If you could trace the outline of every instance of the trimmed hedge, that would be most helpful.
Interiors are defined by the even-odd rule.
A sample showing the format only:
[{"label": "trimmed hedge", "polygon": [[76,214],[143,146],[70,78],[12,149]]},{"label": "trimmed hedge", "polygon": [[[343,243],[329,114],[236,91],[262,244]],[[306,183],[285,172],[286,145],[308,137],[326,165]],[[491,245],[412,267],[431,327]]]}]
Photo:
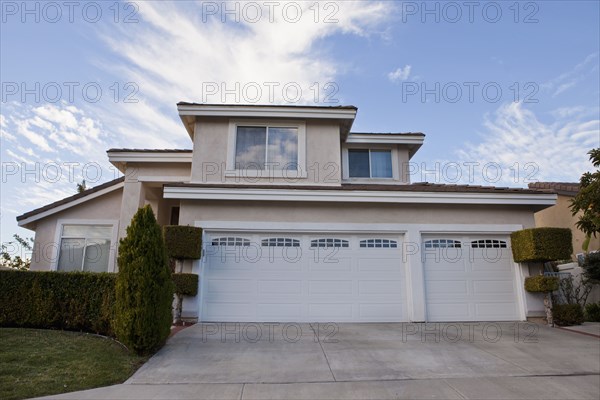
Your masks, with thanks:
[{"label": "trimmed hedge", "polygon": [[73,272],[69,273],[55,272],[39,272],[0,270],[0,327],[22,327],[48,329],[52,328],[57,329],[91,332],[113,337],[112,321],[114,309],[115,291],[115,274],[107,273],[95,273]]},{"label": "trimmed hedge", "polygon": [[172,275],[173,281],[175,285],[175,293],[180,296],[196,296],[198,293],[198,275],[190,273],[174,273]]},{"label": "trimmed hedge", "polygon": [[544,262],[565,259],[570,259],[573,251],[572,244],[572,234],[570,228],[532,228],[513,232],[511,235],[511,241],[513,256],[515,262]]},{"label": "trimmed hedge", "polygon": [[559,277],[552,277],[541,275],[536,276],[530,277],[526,277],[524,286],[526,291],[531,292],[551,292],[559,289]]},{"label": "trimmed hedge", "polygon": [[579,325],[584,322],[584,316],[583,309],[580,304],[555,304],[552,308],[552,313],[554,321],[557,325],[562,326]]},{"label": "trimmed hedge", "polygon": [[586,305],[585,309],[585,313],[586,321],[593,322],[600,322],[600,302],[598,303],[591,303]]},{"label": "trimmed hedge", "polygon": [[201,258],[202,238],[202,229],[196,227],[176,225],[168,225],[164,227],[164,238],[168,256],[175,259],[197,259]]}]

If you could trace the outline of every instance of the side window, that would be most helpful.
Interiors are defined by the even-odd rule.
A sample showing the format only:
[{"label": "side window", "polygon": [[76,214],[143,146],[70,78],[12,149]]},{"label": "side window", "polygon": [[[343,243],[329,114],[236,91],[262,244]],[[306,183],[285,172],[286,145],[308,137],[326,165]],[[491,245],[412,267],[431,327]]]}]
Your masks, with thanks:
[{"label": "side window", "polygon": [[63,225],[61,234],[58,264],[57,267],[58,271],[68,272],[73,271],[100,272],[108,272],[108,268],[112,234],[113,229],[113,225]]},{"label": "side window", "polygon": [[461,248],[461,242],[457,240],[449,239],[431,239],[433,240],[428,240],[424,242],[424,246],[426,249],[429,248]]},{"label": "side window", "polygon": [[245,238],[237,237],[218,237],[220,238],[215,238],[211,241],[212,246],[250,246],[250,240]]},{"label": "side window", "polygon": [[317,248],[315,247],[324,248],[338,247],[345,248],[349,248],[349,241],[347,240],[332,238],[323,238],[311,240],[311,248]]},{"label": "side window", "polygon": [[397,241],[393,240],[385,239],[364,239],[366,240],[361,240],[359,244],[360,248],[396,248],[399,246],[398,245]]}]

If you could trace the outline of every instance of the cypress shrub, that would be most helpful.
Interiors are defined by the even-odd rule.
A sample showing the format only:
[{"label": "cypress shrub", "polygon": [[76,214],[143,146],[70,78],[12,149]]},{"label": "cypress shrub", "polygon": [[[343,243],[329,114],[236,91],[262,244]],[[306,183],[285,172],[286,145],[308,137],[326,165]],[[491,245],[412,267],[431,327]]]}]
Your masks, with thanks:
[{"label": "cypress shrub", "polygon": [[156,220],[151,207],[148,205],[138,210],[127,229],[127,236],[120,241],[118,261],[119,270],[116,281],[116,296],[114,329],[118,339],[127,345],[138,354],[145,355],[153,353],[163,345],[169,335],[172,318],[173,285],[161,229]]}]

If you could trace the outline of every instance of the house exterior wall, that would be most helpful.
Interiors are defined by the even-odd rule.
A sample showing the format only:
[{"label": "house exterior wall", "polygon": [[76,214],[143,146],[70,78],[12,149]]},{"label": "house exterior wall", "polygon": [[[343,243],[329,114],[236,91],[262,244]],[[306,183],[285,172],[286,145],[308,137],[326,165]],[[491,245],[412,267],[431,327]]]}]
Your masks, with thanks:
[{"label": "house exterior wall", "polygon": [[341,182],[341,155],[340,132],[339,126],[332,122],[306,121],[306,166],[305,177],[289,179],[267,176],[267,170],[262,176],[257,178],[249,173],[246,177],[240,177],[232,176],[226,173],[228,167],[226,161],[231,147],[229,131],[229,119],[211,119],[200,119],[195,125],[194,140],[193,164],[191,178],[192,183],[264,184],[323,185],[339,186]]},{"label": "house exterior wall", "polygon": [[193,225],[195,221],[211,220],[226,221],[294,222],[347,223],[374,223],[441,224],[519,224],[526,228],[534,227],[533,212],[527,207],[507,206],[455,205],[379,204],[375,207],[362,203],[341,203],[261,202],[211,201],[181,200],[180,225]]},{"label": "house exterior wall", "polygon": [[122,188],[98,197],[47,217],[39,220],[36,224],[34,245],[31,263],[31,270],[36,271],[45,271],[50,270],[56,256],[57,252],[53,251],[60,245],[56,241],[57,229],[59,229],[59,220],[68,219],[89,220],[92,224],[94,220],[119,220],[123,193]]},{"label": "house exterior wall", "polygon": [[[570,206],[571,196],[559,195],[556,205],[549,207],[539,212],[535,213],[535,223],[537,227],[555,227],[570,228],[573,235],[573,259],[575,259],[575,254],[583,252],[582,246],[585,239],[585,234],[576,227],[576,223],[579,219],[580,214],[573,216],[570,210]],[[588,251],[600,249],[600,236],[596,238],[592,237]]]}]

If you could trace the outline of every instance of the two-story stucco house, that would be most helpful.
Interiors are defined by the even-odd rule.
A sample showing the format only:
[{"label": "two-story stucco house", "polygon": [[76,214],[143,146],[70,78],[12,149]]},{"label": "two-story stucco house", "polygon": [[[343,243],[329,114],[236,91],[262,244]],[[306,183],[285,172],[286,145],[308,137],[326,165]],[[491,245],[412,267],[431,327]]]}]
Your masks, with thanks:
[{"label": "two-story stucco house", "polygon": [[509,233],[534,226],[534,212],[555,204],[557,195],[536,190],[420,183],[409,182],[409,161],[425,141],[422,133],[375,134],[350,132],[358,109],[352,106],[336,107],[216,105],[178,103],[178,112],[193,143],[192,150],[109,149],[108,158],[125,176],[17,217],[20,225],[36,232],[32,270],[85,271],[115,271],[117,244],[138,207],[150,203],[160,224],[179,224],[203,227],[203,259],[186,264],[184,269],[200,274],[200,295],[184,304],[186,315],[204,321],[332,321],[482,321],[521,320],[544,309],[541,303],[523,291],[523,279],[530,274],[527,266],[516,264],[511,257]]}]

